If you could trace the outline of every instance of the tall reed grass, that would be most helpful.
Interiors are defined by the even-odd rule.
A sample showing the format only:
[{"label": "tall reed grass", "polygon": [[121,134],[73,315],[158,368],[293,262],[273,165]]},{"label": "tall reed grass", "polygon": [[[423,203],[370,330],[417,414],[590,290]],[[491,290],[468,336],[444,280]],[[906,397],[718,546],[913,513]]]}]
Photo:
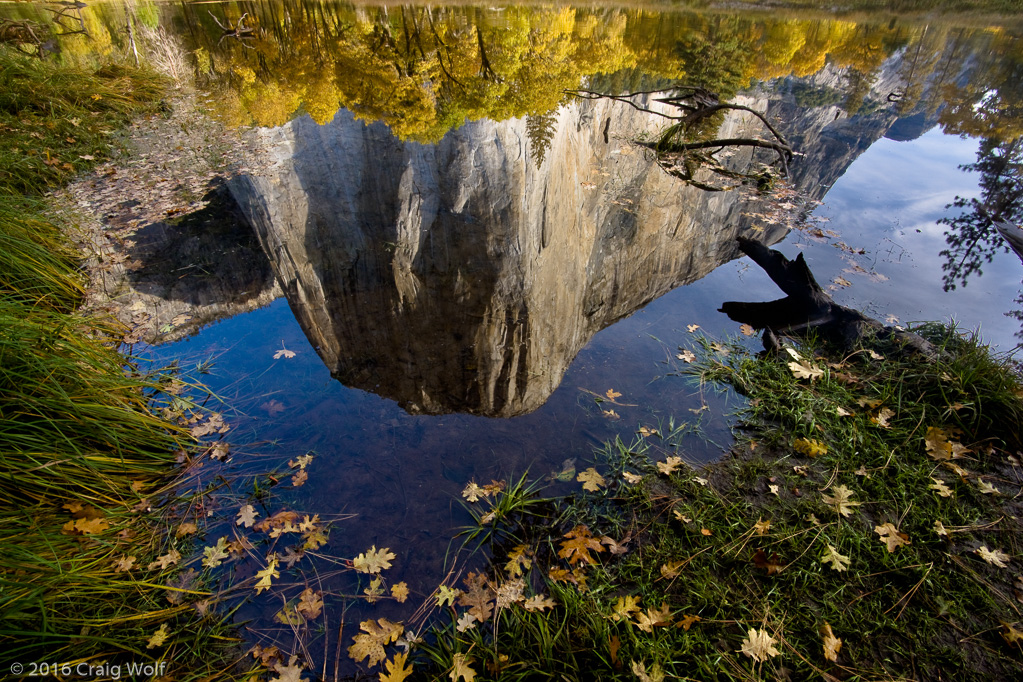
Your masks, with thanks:
[{"label": "tall reed grass", "polygon": [[[93,71],[26,57],[0,46],[0,130],[6,138],[0,150],[0,547],[0,675],[16,662],[168,661],[175,680],[223,675],[233,645],[222,622],[198,613],[190,599],[168,599],[168,582],[178,567],[148,566],[173,544],[187,557],[189,546],[168,536],[156,502],[139,505],[143,495],[159,496],[174,475],[174,451],[190,445],[186,430],[155,415],[150,406],[159,384],[137,372],[118,350],[115,324],[76,313],[86,284],[77,255],[42,193],[110,155],[112,132],[136,115],[155,110],[165,80],[148,70],[108,65]],[[76,518],[102,519],[85,531],[75,527]],[[152,637],[162,630],[167,640],[155,645]]]}]

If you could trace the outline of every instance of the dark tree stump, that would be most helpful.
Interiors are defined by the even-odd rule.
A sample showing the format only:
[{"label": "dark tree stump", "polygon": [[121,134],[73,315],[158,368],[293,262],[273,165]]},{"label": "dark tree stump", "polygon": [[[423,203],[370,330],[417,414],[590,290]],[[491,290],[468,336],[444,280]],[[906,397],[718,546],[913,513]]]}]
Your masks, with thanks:
[{"label": "dark tree stump", "polygon": [[855,310],[838,304],[817,283],[801,253],[794,261],[754,240],[739,236],[737,241],[740,249],[765,271],[787,296],[770,302],[724,302],[720,310],[734,320],[764,331],[764,348],[771,351],[781,348],[777,336],[804,337],[812,332],[827,342],[848,349],[866,341],[870,337],[900,343],[909,350],[933,359],[938,355],[934,346],[918,335],[886,325]]}]

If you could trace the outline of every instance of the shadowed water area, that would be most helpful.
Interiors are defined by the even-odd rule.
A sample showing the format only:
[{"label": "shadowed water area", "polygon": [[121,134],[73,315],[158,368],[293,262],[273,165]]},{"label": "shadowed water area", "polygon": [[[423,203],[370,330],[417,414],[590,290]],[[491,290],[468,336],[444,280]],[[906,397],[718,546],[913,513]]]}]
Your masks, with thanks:
[{"label": "shadowed water area", "polygon": [[[783,11],[732,14],[722,10],[515,7],[483,8],[255,2],[187,5],[140,5],[135,15],[176,49],[214,120],[242,132],[203,211],[131,227],[125,258],[134,263],[109,302],[138,333],[135,351],[159,364],[174,362],[218,396],[203,408],[223,413],[231,452],[225,461],[206,460],[193,479],[204,493],[181,517],[205,522],[201,543],[242,536],[254,543],[248,556],[219,569],[253,641],[294,651],[298,639],[332,672],[338,625],[385,617],[409,623],[454,565],[457,529],[471,522],[461,493],[468,483],[546,478],[552,495],[578,491],[577,472],[600,464],[593,450],[616,436],[631,442],[645,426],[656,454],[679,446],[690,463],[714,461],[730,444],[728,411],[738,398],[676,377],[697,334],[714,340],[742,334],[718,309],[727,300],[771,300],[781,293],[737,248],[737,236],[762,240],[792,257],[801,252],[835,300],[894,324],[954,317],[1004,351],[1020,342],[1022,264],[970,199],[1017,223],[1023,44],[1013,23],[891,16],[805,17]],[[649,149],[677,112],[657,89],[695,85],[748,109],[726,109],[692,133],[699,139],[770,139],[769,121],[796,151],[783,178],[770,149],[723,145],[714,158],[731,176],[711,172],[706,161],[667,160]],[[301,545],[299,535],[273,537],[233,522],[244,504],[253,504],[263,519],[285,509],[333,520],[327,541],[282,572],[272,590],[255,595],[249,582],[271,552]],[[409,602],[364,600],[370,577],[349,571],[350,560],[373,546],[395,553],[382,586],[408,583]],[[92,39],[65,47],[84,51],[123,38],[124,8],[113,3],[84,11]],[[327,622],[296,627],[275,617],[310,584],[323,592]],[[573,96],[580,89],[609,94],[642,93],[629,102]],[[314,454],[300,486],[287,463]],[[678,175],[716,183],[723,191],[701,189]],[[264,471],[279,470],[269,494]],[[341,653],[340,671],[357,669]]]}]

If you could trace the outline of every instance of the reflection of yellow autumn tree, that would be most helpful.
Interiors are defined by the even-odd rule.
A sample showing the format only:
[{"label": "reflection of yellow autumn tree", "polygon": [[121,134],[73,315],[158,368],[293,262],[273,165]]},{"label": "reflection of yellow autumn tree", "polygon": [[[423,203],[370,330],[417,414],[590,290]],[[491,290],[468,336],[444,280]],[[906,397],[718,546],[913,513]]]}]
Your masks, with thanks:
[{"label": "reflection of yellow autumn tree", "polygon": [[1023,136],[1023,93],[1019,90],[1023,79],[1023,37],[1001,30],[992,30],[986,34],[985,49],[977,51],[974,55],[969,78],[947,82],[941,93],[946,104],[939,117],[939,122],[947,132],[1005,141],[1010,141]]},{"label": "reflection of yellow autumn tree", "polygon": [[[830,20],[768,20],[735,14],[634,12],[618,9],[511,7],[497,13],[484,8],[352,7],[281,0],[220,6],[219,26],[206,7],[184,6],[185,23],[191,28],[199,76],[219,92],[218,103],[226,120],[236,124],[276,125],[303,111],[320,123],[328,122],[341,106],[363,121],[383,121],[400,138],[431,142],[468,120],[546,115],[562,101],[564,91],[578,88],[587,79],[626,86],[675,81],[704,87],[728,98],[757,79],[811,75],[828,64],[847,70],[851,90],[845,101],[849,111],[859,109],[881,64],[895,49],[919,40],[925,29]],[[254,30],[250,38],[223,37],[221,26],[234,26],[245,11]],[[918,75],[934,69],[923,61],[940,52],[934,37],[921,50]]]}]

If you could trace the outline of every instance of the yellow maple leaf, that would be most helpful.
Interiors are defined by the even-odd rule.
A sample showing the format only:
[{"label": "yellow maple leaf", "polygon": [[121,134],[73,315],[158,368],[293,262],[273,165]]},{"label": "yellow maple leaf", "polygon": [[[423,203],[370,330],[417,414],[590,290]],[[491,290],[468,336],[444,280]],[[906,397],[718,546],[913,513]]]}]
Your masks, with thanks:
[{"label": "yellow maple leaf", "polygon": [[114,573],[125,572],[129,572],[134,566],[136,560],[136,556],[123,556],[118,560],[114,562]]},{"label": "yellow maple leaf", "polygon": [[314,528],[303,535],[304,540],[303,547],[304,549],[315,550],[326,544],[328,540],[327,535],[320,529]]},{"label": "yellow maple leaf", "polygon": [[787,363],[787,366],[796,378],[804,379],[808,379],[812,382],[823,376],[823,369],[802,360]]},{"label": "yellow maple leaf", "polygon": [[929,426],[924,438],[925,444],[925,449],[929,457],[939,461],[952,459],[952,445],[949,439],[950,434],[944,429],[939,427]]},{"label": "yellow maple leaf", "polygon": [[454,682],[458,682],[459,679],[463,679],[466,682],[471,682],[475,679],[476,673],[470,666],[474,659],[466,657],[464,654],[458,653],[453,656],[453,667],[449,674],[450,679]]},{"label": "yellow maple leaf", "polygon": [[566,559],[571,563],[583,563],[592,564],[596,563],[595,558],[589,554],[589,549],[599,553],[605,551],[600,541],[592,535],[585,525],[580,525],[564,535],[568,540],[562,541],[559,556]]},{"label": "yellow maple leaf", "polygon": [[394,657],[393,661],[385,661],[386,673],[381,673],[380,678],[380,682],[401,682],[412,674],[412,670],[411,666],[406,667],[407,653],[396,653]]},{"label": "yellow maple leaf", "polygon": [[438,606],[442,607],[446,604],[450,606],[454,606],[455,599],[459,597],[462,593],[461,590],[443,585],[438,586],[438,593],[436,598]]},{"label": "yellow maple leaf", "polygon": [[840,572],[847,570],[850,563],[850,558],[839,553],[836,548],[828,544],[826,549],[821,558],[822,563],[830,563],[832,570]]},{"label": "yellow maple leaf", "polygon": [[888,552],[893,553],[897,547],[912,544],[907,534],[899,532],[897,528],[889,522],[882,525],[875,526],[874,530],[879,536],[880,541],[886,545]]},{"label": "yellow maple leaf", "polygon": [[167,623],[164,623],[156,630],[147,643],[147,649],[151,649],[163,645],[166,641],[169,635],[168,627]]},{"label": "yellow maple leaf", "polygon": [[663,578],[669,580],[673,579],[679,575],[682,567],[685,563],[685,561],[673,561],[662,565],[660,568],[660,572]]},{"label": "yellow maple leaf", "polygon": [[525,600],[525,601],[522,605],[525,610],[530,611],[542,611],[548,608],[552,608],[557,605],[552,599],[543,595],[536,595]]},{"label": "yellow maple leaf", "polygon": [[322,595],[311,588],[307,588],[300,594],[300,600],[296,608],[300,612],[308,618],[313,619],[317,618],[320,614],[324,606],[322,599]]},{"label": "yellow maple leaf", "polygon": [[823,649],[823,652],[826,659],[832,662],[837,662],[837,657],[842,645],[842,640],[834,635],[829,623],[825,622],[821,629]]},{"label": "yellow maple leaf", "polygon": [[302,665],[297,663],[297,656],[293,655],[289,658],[289,663],[285,666],[282,661],[275,663],[272,669],[277,673],[277,676],[270,679],[270,682],[305,682],[301,676],[302,670]]},{"label": "yellow maple leaf", "polygon": [[353,561],[353,567],[359,572],[370,574],[379,573],[383,570],[391,567],[390,559],[396,559],[396,555],[390,552],[388,548],[384,548],[377,550],[374,544],[371,549],[366,552],[359,555]]},{"label": "yellow maple leaf", "polygon": [[682,458],[677,456],[670,456],[666,458],[665,462],[657,462],[656,465],[658,470],[663,474],[669,476],[679,467],[683,464]]},{"label": "yellow maple leaf", "polygon": [[648,608],[646,612],[641,612],[636,615],[636,624],[639,629],[652,634],[654,626],[666,626],[671,624],[671,608],[665,603],[663,603],[659,609]]},{"label": "yellow maple leaf", "polygon": [[828,452],[827,446],[817,440],[813,439],[799,438],[794,441],[793,445],[793,449],[797,452],[804,454],[808,457],[815,458]]},{"label": "yellow maple leaf", "polygon": [[832,487],[833,496],[825,495],[821,497],[826,504],[833,506],[837,513],[845,517],[850,516],[853,507],[862,505],[861,503],[851,499],[853,492],[844,485]]},{"label": "yellow maple leaf", "polygon": [[613,400],[622,395],[620,392],[614,391],[614,389],[608,389],[605,394],[608,399]]},{"label": "yellow maple leaf", "polygon": [[269,589],[272,585],[272,578],[279,578],[280,574],[277,570],[277,560],[276,555],[272,555],[272,557],[268,560],[268,564],[266,568],[256,573],[255,577],[259,579],[254,587],[258,595],[263,591]]},{"label": "yellow maple leaf", "polygon": [[765,521],[761,519],[758,519],[758,522],[755,523],[753,529],[758,536],[763,536],[767,534],[771,527],[771,521],[769,520]]},{"label": "yellow maple leaf", "polygon": [[371,619],[360,623],[360,628],[363,632],[354,636],[353,643],[348,649],[349,656],[357,662],[368,657],[367,665],[373,666],[384,660],[386,656],[383,646],[397,640],[404,630],[403,624],[391,622],[384,617],[375,621]]},{"label": "yellow maple leaf", "polygon": [[612,612],[609,618],[616,621],[623,620],[629,620],[632,614],[640,611],[639,604],[640,599],[638,596],[626,595],[619,598],[617,602],[612,608]]},{"label": "yellow maple leaf", "polygon": [[513,548],[509,554],[508,561],[504,567],[505,572],[511,577],[515,578],[521,576],[524,570],[529,570],[532,565],[532,552],[526,544],[520,544]]},{"label": "yellow maple leaf", "polygon": [[176,549],[172,549],[167,554],[159,556],[156,561],[152,562],[147,566],[147,570],[153,570],[156,568],[165,569],[172,565],[176,564],[181,558],[180,554]]},{"label": "yellow maple leaf", "polygon": [[403,581],[391,586],[390,590],[392,595],[398,603],[403,603],[407,600],[409,593],[409,589],[406,583]]},{"label": "yellow maple leaf", "polygon": [[743,640],[742,647],[739,651],[744,654],[753,658],[759,662],[764,662],[770,657],[778,656],[781,652],[773,645],[778,642],[764,630],[759,631],[750,627],[747,638]]},{"label": "yellow maple leaf", "polygon": [[889,422],[890,419],[895,416],[895,412],[888,408],[881,408],[876,416],[870,416],[870,420],[878,426],[884,428],[890,428],[891,426]]},{"label": "yellow maple leaf", "polygon": [[363,591],[367,596],[366,601],[369,603],[375,603],[379,597],[383,595],[382,579],[379,575],[372,580],[367,588]]},{"label": "yellow maple leaf", "polygon": [[599,474],[595,468],[591,467],[577,475],[577,481],[582,482],[584,490],[593,491],[599,491],[600,488],[606,485],[605,479]]},{"label": "yellow maple leaf", "polygon": [[983,560],[992,565],[1002,568],[1007,568],[1011,557],[1004,552],[998,549],[990,550],[985,544],[974,551],[983,559]]},{"label": "yellow maple leaf", "polygon": [[478,485],[475,481],[471,481],[462,492],[462,496],[472,503],[478,502],[479,498],[487,495],[486,490]]},{"label": "yellow maple leaf", "polygon": [[939,496],[946,497],[950,497],[953,495],[953,491],[949,488],[943,480],[939,478],[932,477],[931,479],[933,483],[927,487],[936,491]]},{"label": "yellow maple leaf", "polygon": [[220,537],[215,546],[208,546],[204,548],[204,557],[201,564],[205,567],[212,568],[220,566],[223,559],[228,558],[227,545],[227,537]]}]

